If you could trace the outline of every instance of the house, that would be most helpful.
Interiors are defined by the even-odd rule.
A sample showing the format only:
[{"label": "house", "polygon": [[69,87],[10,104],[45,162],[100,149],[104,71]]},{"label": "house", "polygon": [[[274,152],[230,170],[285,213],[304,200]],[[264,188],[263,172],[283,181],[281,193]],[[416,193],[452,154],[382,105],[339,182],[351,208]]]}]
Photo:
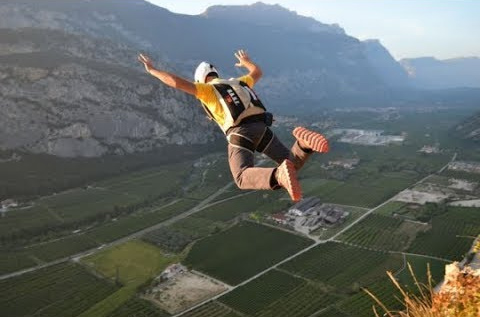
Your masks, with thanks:
[{"label": "house", "polygon": [[165,281],[170,279],[181,273],[187,272],[187,268],[184,266],[180,264],[176,263],[169,266],[161,273],[160,278],[161,281]]},{"label": "house", "polygon": [[275,221],[276,223],[284,225],[287,224],[287,218],[285,214],[283,213],[276,213],[271,216],[271,219]]},{"label": "house", "polygon": [[358,164],[360,160],[358,159],[338,159],[340,160],[330,161],[328,162],[329,167],[341,167],[347,169],[352,169]]},{"label": "house", "polygon": [[296,216],[304,216],[310,213],[311,213],[312,209],[311,208],[321,204],[321,200],[315,197],[310,197],[308,198],[302,199],[302,200],[293,206],[288,210],[288,214]]},{"label": "house", "polygon": [[18,204],[15,200],[11,199],[6,199],[0,203],[0,209],[5,210],[9,209],[7,208],[17,207],[18,205]]}]

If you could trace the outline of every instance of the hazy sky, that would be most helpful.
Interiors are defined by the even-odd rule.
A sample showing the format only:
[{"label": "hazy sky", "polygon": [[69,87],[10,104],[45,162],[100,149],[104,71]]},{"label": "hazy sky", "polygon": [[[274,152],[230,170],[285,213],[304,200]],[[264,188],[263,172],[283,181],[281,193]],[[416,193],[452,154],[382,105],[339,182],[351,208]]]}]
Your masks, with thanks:
[{"label": "hazy sky", "polygon": [[[346,33],[362,40],[374,38],[379,39],[396,59],[410,57],[433,56],[439,59],[467,56],[480,56],[480,1],[476,0],[272,0],[261,0],[269,4],[279,4],[288,9],[303,15],[313,17],[321,22],[330,24],[337,23],[345,29]],[[198,14],[204,12],[207,7],[219,4],[228,5],[251,4],[258,1],[242,0],[148,0],[175,13]]]}]

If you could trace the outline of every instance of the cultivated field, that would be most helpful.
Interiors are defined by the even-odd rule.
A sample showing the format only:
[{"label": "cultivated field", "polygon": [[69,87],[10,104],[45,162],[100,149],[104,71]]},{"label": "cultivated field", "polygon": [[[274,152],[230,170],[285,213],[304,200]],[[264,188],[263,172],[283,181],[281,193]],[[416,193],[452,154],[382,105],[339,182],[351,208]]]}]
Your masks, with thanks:
[{"label": "cultivated field", "polygon": [[328,286],[333,287],[340,292],[347,292],[360,286],[369,284],[383,277],[386,270],[395,271],[399,270],[402,266],[403,261],[401,255],[368,250],[360,248],[332,242],[327,242],[312,249],[280,266],[281,269]]},{"label": "cultivated field", "polygon": [[31,273],[1,281],[0,282],[0,311],[2,316],[14,317],[19,316],[61,316],[72,317],[77,316],[116,291],[117,287],[112,283],[97,277],[91,274],[80,265],[70,263],[54,266]]},{"label": "cultivated field", "polygon": [[133,240],[121,245],[111,248],[82,260],[83,263],[99,274],[122,286],[119,290],[107,298],[93,306],[87,311],[83,313],[81,317],[98,316],[106,316],[122,306],[135,295],[139,286],[145,283],[159,274],[170,264],[178,262],[179,258],[175,256],[165,256],[159,249],[152,245],[141,241]]},{"label": "cultivated field", "polygon": [[192,248],[185,260],[185,264],[197,270],[210,275],[231,285],[234,285],[259,272],[273,264],[304,248],[314,241],[265,226],[249,222],[243,222],[238,225],[228,230],[206,238],[196,243]]},{"label": "cultivated field", "polygon": [[451,260],[460,260],[470,248],[473,242],[472,236],[478,235],[480,231],[480,208],[452,207],[448,207],[446,212],[433,218],[430,229],[424,233],[420,233],[413,242],[409,249],[409,252],[420,254],[430,255]]},{"label": "cultivated field", "polygon": [[428,225],[409,221],[401,219],[374,213],[363,219],[359,223],[340,235],[337,239],[346,243],[361,246],[378,250],[403,251],[407,249],[418,233],[428,230]]}]

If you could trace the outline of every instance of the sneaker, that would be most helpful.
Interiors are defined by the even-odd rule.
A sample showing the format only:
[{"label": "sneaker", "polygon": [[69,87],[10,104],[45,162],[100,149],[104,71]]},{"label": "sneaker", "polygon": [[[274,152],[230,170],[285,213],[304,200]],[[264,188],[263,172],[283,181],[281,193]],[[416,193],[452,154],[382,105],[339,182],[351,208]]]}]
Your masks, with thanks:
[{"label": "sneaker", "polygon": [[296,170],[293,163],[290,160],[286,159],[278,167],[275,173],[275,177],[279,185],[287,190],[291,198],[295,202],[300,201],[302,197],[301,189],[300,184],[297,178]]},{"label": "sneaker", "polygon": [[329,145],[328,141],[324,136],[319,133],[309,130],[303,127],[296,127],[292,133],[299,143],[300,147],[306,150],[311,150],[316,152],[325,153],[329,152]]}]

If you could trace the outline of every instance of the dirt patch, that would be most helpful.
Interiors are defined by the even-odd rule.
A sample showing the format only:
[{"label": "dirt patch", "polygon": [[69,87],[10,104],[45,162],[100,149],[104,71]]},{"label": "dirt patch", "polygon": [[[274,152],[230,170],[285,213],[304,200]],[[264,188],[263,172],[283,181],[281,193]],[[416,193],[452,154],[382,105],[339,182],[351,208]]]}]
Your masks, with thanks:
[{"label": "dirt patch", "polygon": [[227,286],[210,278],[191,272],[186,272],[177,275],[170,280],[160,284],[151,289],[146,296],[147,299],[151,300],[165,310],[171,314],[176,314],[198,303],[214,296],[226,290]]},{"label": "dirt patch", "polygon": [[397,233],[401,234],[399,235],[405,238],[404,244],[405,246],[404,250],[406,250],[415,239],[418,233],[420,232],[424,232],[430,229],[431,225],[423,223],[417,221],[405,220],[400,226],[397,230],[396,233]]},{"label": "dirt patch", "polygon": [[452,206],[470,207],[480,207],[480,199],[475,199],[477,200],[469,200],[457,201],[450,203],[448,204]]},{"label": "dirt patch", "polygon": [[467,191],[473,191],[477,187],[478,183],[471,182],[464,180],[452,178],[448,180],[450,184],[448,187],[454,189],[464,190]]},{"label": "dirt patch", "polygon": [[412,190],[404,190],[395,197],[395,201],[400,201],[410,203],[422,204],[423,206],[427,202],[439,203],[450,197],[451,195],[439,192],[427,192]]}]

